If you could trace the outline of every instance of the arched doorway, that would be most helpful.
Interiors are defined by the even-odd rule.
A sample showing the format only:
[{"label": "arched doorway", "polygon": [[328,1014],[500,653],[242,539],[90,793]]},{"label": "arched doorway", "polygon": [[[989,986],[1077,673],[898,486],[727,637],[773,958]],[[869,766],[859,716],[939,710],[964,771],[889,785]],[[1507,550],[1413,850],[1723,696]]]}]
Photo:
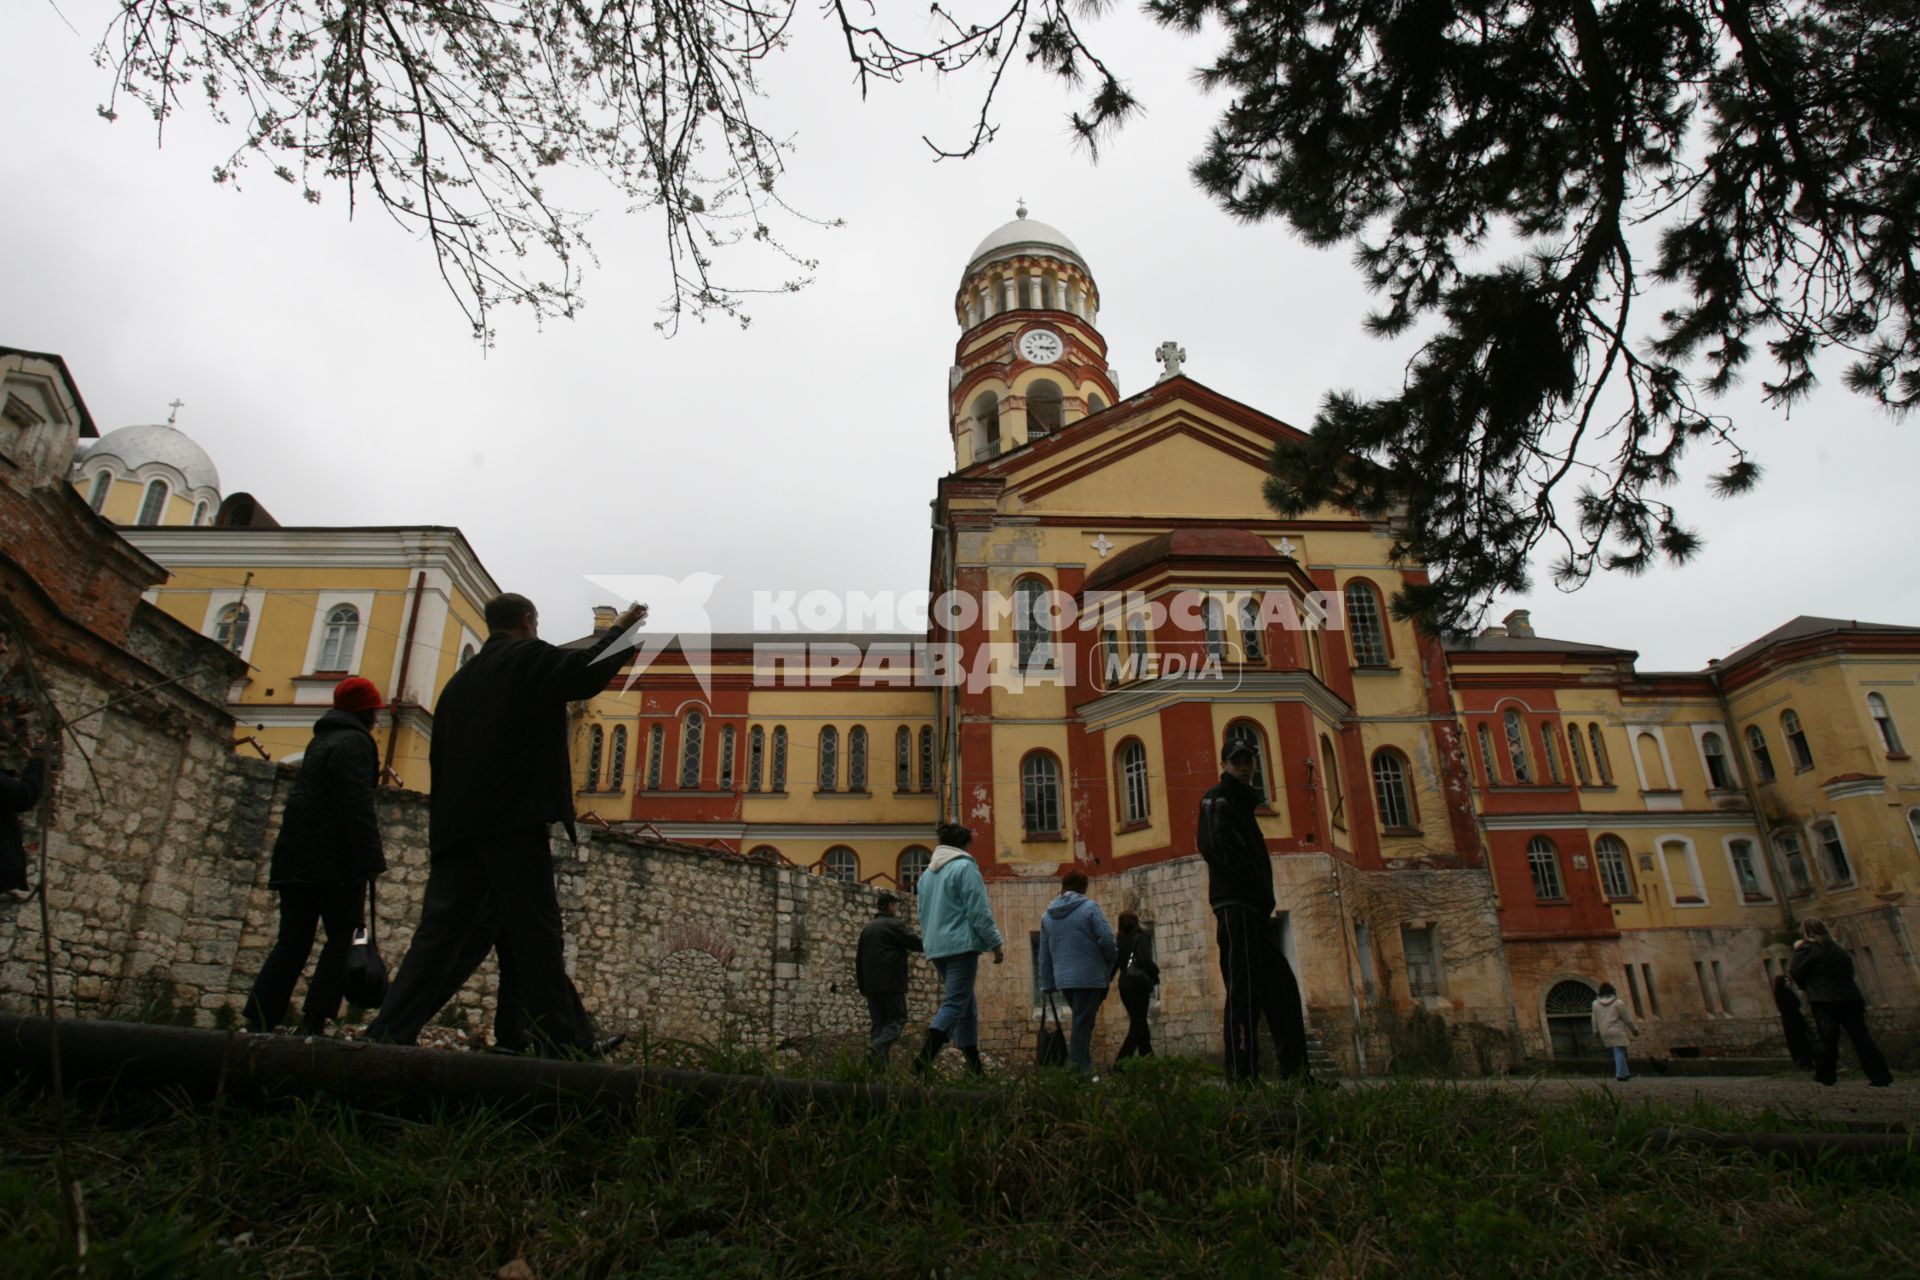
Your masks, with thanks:
[{"label": "arched doorway", "polygon": [[1556,1060],[1601,1057],[1607,1052],[1592,1030],[1591,1007],[1597,995],[1595,987],[1579,979],[1566,979],[1557,983],[1548,991],[1545,1002],[1545,1020],[1551,1056]]}]

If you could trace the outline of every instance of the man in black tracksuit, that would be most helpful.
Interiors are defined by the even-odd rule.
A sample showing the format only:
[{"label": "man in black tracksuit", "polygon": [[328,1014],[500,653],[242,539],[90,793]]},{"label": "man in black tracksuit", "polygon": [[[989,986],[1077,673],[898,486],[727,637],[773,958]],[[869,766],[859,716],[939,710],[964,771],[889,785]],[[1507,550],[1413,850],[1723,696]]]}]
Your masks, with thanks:
[{"label": "man in black tracksuit", "polygon": [[1242,743],[1229,746],[1220,782],[1206,793],[1200,809],[1198,846],[1209,868],[1209,901],[1216,917],[1221,970],[1225,988],[1226,1074],[1233,1080],[1250,1081],[1259,1077],[1258,1023],[1263,1016],[1275,1041],[1281,1075],[1305,1077],[1307,1068],[1305,1029],[1297,980],[1277,938],[1272,870],[1265,840],[1254,813],[1264,798],[1251,784],[1255,762],[1253,751]]},{"label": "man in black tracksuit", "polygon": [[885,1067],[892,1046],[903,1033],[907,1017],[908,953],[923,951],[923,940],[895,915],[898,896],[882,891],[876,899],[877,915],[864,927],[858,939],[855,968],[857,989],[867,999],[871,1024],[871,1057],[874,1065]]}]

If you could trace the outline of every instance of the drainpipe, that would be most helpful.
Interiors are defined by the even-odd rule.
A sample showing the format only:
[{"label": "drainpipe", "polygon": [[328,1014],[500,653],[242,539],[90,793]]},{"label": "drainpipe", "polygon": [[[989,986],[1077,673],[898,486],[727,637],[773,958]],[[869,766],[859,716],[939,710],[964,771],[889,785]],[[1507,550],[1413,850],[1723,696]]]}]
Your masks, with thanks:
[{"label": "drainpipe", "polygon": [[400,720],[413,646],[426,578],[425,570],[420,570],[416,579],[403,646],[396,686],[390,708],[391,722],[381,777],[383,781],[393,776],[392,767],[401,726]]},{"label": "drainpipe", "polygon": [[1790,898],[1792,887],[1767,828],[1755,781],[1756,773],[1748,759],[1744,737],[1734,728],[1735,720],[1717,668],[1706,672],[1714,688],[1741,772],[1742,786],[1754,814],[1756,830],[1762,850],[1774,879],[1777,898],[1790,929],[1798,927]]},{"label": "drainpipe", "polygon": [[[944,820],[958,822],[961,810],[959,760],[959,729],[955,686],[943,685],[940,689],[940,701],[945,711],[944,737],[948,740],[944,763],[947,781],[945,802],[942,806]],[[950,598],[957,582],[957,570],[954,562],[955,538],[951,525],[939,523],[936,499],[929,502],[937,512],[932,528],[938,534],[944,534],[945,588],[942,598]],[[952,633],[943,630],[943,636],[950,639]]]}]

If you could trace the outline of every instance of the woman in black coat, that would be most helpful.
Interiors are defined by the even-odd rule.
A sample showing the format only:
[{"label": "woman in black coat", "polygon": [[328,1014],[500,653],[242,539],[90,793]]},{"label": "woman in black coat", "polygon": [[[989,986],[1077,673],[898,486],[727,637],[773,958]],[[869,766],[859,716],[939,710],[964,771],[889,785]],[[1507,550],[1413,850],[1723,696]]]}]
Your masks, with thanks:
[{"label": "woman in black coat", "polygon": [[1132,1056],[1151,1056],[1153,1052],[1148,1012],[1152,989],[1158,982],[1158,969],[1152,957],[1150,935],[1142,929],[1138,916],[1133,911],[1123,911],[1118,918],[1117,949],[1114,969],[1118,975],[1117,987],[1129,1020],[1128,1032],[1117,1055],[1116,1064]]},{"label": "woman in black coat", "polygon": [[1828,1086],[1835,1084],[1839,1039],[1842,1029],[1848,1034],[1869,1084],[1882,1087],[1892,1084],[1891,1070],[1867,1029],[1864,1016],[1865,999],[1854,979],[1854,964],[1849,954],[1838,945],[1823,922],[1809,917],[1802,922],[1802,938],[1796,942],[1789,969],[1792,980],[1806,992],[1820,1033],[1814,1056],[1814,1081]]},{"label": "woman in black coat", "polygon": [[376,686],[362,677],[350,677],[335,687],[334,708],[321,717],[294,779],[272,856],[269,884],[280,896],[280,930],[242,1012],[247,1028],[260,1032],[272,1031],[285,1017],[293,990],[311,952],[317,926],[324,925],[326,939],[302,1005],[302,1033],[323,1035],[328,1021],[338,1017],[343,997],[345,965],[355,930],[362,926],[370,881],[386,868],[374,805],[380,764],[371,729],[382,701]]},{"label": "woman in black coat", "polygon": [[1783,1030],[1790,1056],[1795,1065],[1804,1068],[1811,1068],[1814,1063],[1813,1040],[1798,997],[1792,989],[1788,976],[1784,973],[1775,977],[1773,983],[1773,996],[1781,1019]]}]

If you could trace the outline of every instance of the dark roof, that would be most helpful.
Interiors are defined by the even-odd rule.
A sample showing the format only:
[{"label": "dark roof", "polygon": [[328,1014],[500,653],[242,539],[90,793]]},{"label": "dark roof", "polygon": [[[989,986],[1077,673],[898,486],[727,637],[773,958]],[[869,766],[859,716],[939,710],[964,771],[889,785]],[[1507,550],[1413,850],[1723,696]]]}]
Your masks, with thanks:
[{"label": "dark roof", "polygon": [[1779,644],[1829,635],[1874,633],[1879,634],[1920,634],[1920,629],[1895,624],[1865,623],[1853,620],[1801,615],[1737,650],[1721,661],[1720,666],[1730,666],[1754,657]]},{"label": "dark roof", "polygon": [[1229,528],[1178,528],[1129,548],[1100,565],[1085,581],[1083,589],[1094,590],[1112,582],[1119,581],[1152,564],[1174,558],[1279,560],[1283,557],[1264,538],[1248,530]]},{"label": "dark roof", "polygon": [[1537,637],[1466,635],[1454,633],[1444,637],[1444,646],[1448,652],[1477,653],[1577,653],[1632,658],[1637,656],[1636,651],[1579,642]]}]

